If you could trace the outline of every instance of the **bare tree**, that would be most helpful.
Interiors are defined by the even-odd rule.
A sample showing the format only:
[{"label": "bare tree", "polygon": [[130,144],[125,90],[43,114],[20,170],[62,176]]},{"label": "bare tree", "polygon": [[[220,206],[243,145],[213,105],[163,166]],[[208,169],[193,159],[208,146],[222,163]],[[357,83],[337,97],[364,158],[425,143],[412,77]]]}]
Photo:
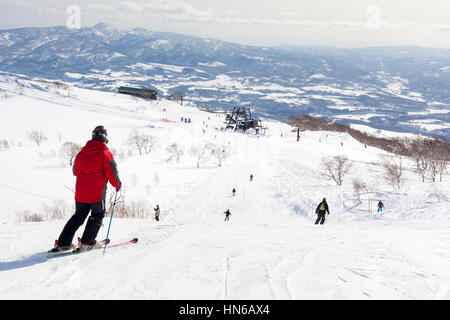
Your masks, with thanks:
[{"label": "bare tree", "polygon": [[422,182],[425,182],[425,179],[428,168],[429,163],[427,157],[426,153],[417,153],[414,158],[414,159],[416,163],[416,167],[422,179]]},{"label": "bare tree", "polygon": [[448,160],[450,159],[450,154],[448,142],[444,140],[434,139],[423,139],[417,138],[411,144],[412,150],[416,164],[416,167],[420,174],[424,183],[427,174],[434,183],[438,174],[441,182],[444,173],[447,169]]},{"label": "bare tree", "polygon": [[446,171],[447,173],[448,160],[446,160],[450,157],[450,153],[447,151],[443,151],[443,152],[442,156],[438,159],[437,164],[437,168],[439,173],[440,181],[441,183],[443,180],[443,175]]},{"label": "bare tree", "polygon": [[1,92],[0,90],[0,97],[6,99],[10,98],[9,97],[8,92],[6,90],[2,90]]},{"label": "bare tree", "polygon": [[429,170],[432,182],[436,182],[436,177],[439,173],[441,183],[443,175],[447,170],[447,165],[450,158],[450,151],[448,146],[448,142],[446,143],[444,142],[440,144],[438,143],[433,143],[431,140],[430,145]]},{"label": "bare tree", "polygon": [[182,93],[178,92],[173,92],[175,93],[172,93],[170,97],[171,99],[171,100],[179,102],[181,106],[183,105],[184,95]]},{"label": "bare tree", "polygon": [[335,181],[338,186],[341,186],[343,182],[343,178],[349,173],[352,166],[351,162],[349,160],[346,156],[336,156],[332,159],[328,159],[322,158],[322,175],[330,180]]},{"label": "bare tree", "polygon": [[33,129],[27,133],[27,137],[31,140],[37,144],[37,146],[40,146],[41,143],[47,140],[47,138],[43,132],[36,129]]},{"label": "bare tree", "polygon": [[214,155],[218,161],[218,166],[220,167],[222,166],[222,162],[228,158],[230,154],[229,150],[227,147],[223,146],[217,146],[219,147],[215,150]]},{"label": "bare tree", "polygon": [[156,145],[158,141],[158,138],[150,135],[144,134],[143,133],[142,138],[144,142],[144,150],[146,154],[150,153],[153,150]]},{"label": "bare tree", "polygon": [[395,189],[400,189],[401,181],[401,177],[403,172],[402,159],[400,156],[393,157],[383,156],[382,159],[382,166],[384,170],[384,177],[394,188]]},{"label": "bare tree", "polygon": [[147,154],[151,152],[154,148],[157,142],[158,141],[156,137],[144,133],[140,134],[139,132],[135,131],[131,133],[127,140],[128,145],[132,148],[138,150],[139,154],[142,155],[143,153]]},{"label": "bare tree", "polygon": [[130,149],[137,149],[140,155],[144,152],[144,142],[140,134],[136,131],[132,131],[134,132],[130,134],[127,140],[127,144],[132,148]]},{"label": "bare tree", "polygon": [[18,83],[15,88],[14,92],[20,95],[23,95],[24,89],[25,88],[24,84],[20,83]]},{"label": "bare tree", "polygon": [[10,145],[8,141],[4,139],[0,139],[0,151],[3,151],[10,148]]},{"label": "bare tree", "polygon": [[361,202],[361,193],[366,192],[367,192],[367,188],[368,189],[366,184],[360,180],[355,178],[355,179],[352,180],[353,188],[354,192],[357,197],[358,204],[362,203]]},{"label": "bare tree", "polygon": [[71,93],[71,91],[74,89],[70,86],[67,86],[65,89],[68,97],[70,97]]},{"label": "bare tree", "polygon": [[436,177],[438,174],[439,168],[438,170],[438,165],[439,161],[435,154],[434,155],[433,153],[429,155],[431,156],[429,160],[429,167],[428,171],[430,176],[431,181],[434,182],[436,181]]},{"label": "bare tree", "polygon": [[73,165],[73,161],[77,154],[81,151],[82,147],[82,146],[73,142],[67,142],[64,142],[62,146],[61,145],[60,153],[63,157],[69,160],[69,163],[71,167]]},{"label": "bare tree", "polygon": [[171,155],[169,159],[169,160],[173,158],[175,159],[178,164],[180,160],[180,157],[184,154],[183,147],[176,143],[174,143],[169,146],[168,146],[167,150]]}]

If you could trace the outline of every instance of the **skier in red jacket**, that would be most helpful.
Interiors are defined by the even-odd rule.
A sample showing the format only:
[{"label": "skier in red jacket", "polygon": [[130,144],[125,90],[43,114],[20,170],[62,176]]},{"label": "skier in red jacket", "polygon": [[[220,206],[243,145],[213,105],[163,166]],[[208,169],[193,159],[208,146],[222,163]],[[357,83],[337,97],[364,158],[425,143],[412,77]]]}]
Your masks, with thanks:
[{"label": "skier in red jacket", "polygon": [[76,182],[75,199],[76,209],[75,213],[66,224],[55,245],[51,252],[57,252],[73,249],[72,241],[75,234],[78,229],[85,221],[90,211],[91,213],[82,236],[80,250],[86,250],[96,245],[96,237],[105,215],[105,199],[108,180],[118,192],[121,187],[121,182],[119,178],[116,164],[112,154],[107,147],[108,139],[107,130],[102,126],[97,126],[92,133],[92,140],[88,141],[76,157],[73,167],[73,174],[77,177]]}]

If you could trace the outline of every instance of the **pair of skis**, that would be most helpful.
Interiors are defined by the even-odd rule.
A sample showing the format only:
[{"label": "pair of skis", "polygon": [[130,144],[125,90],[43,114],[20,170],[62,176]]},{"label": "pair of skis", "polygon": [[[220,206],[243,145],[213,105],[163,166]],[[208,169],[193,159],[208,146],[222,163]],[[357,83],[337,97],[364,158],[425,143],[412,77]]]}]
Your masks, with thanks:
[{"label": "pair of skis", "polygon": [[110,239],[108,239],[108,243],[105,247],[105,244],[106,240],[101,241],[95,246],[87,250],[83,250],[79,251],[75,249],[76,250],[70,251],[63,251],[54,253],[48,252],[48,258],[80,254],[83,253],[90,252],[96,250],[103,249],[107,249],[125,246],[136,244],[138,242],[138,238],[133,238],[131,240],[115,244],[110,244]]}]

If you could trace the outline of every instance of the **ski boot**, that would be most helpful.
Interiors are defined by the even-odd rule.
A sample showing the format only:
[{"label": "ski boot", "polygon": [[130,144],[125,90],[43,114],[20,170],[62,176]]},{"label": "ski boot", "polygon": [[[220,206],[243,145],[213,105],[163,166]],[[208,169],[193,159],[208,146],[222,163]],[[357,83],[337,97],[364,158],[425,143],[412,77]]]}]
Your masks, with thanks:
[{"label": "ski boot", "polygon": [[[82,243],[80,237],[79,239],[79,243],[78,247],[74,250],[72,251],[75,253],[80,253],[88,251],[94,249],[102,248],[105,244],[106,240],[105,240],[98,242],[95,240],[94,239],[94,244],[91,245],[85,244]],[[110,240],[108,238],[107,244],[109,244]]]},{"label": "ski boot", "polygon": [[76,248],[72,244],[68,246],[59,246],[58,244],[58,240],[55,240],[54,248],[53,248],[47,252],[50,253],[57,253],[66,251]]}]

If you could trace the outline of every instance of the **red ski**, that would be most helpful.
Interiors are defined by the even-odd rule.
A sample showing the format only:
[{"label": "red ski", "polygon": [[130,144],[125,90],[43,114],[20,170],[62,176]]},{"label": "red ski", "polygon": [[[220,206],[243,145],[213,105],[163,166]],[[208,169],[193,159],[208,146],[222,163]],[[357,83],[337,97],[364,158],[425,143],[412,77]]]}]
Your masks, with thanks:
[{"label": "red ski", "polygon": [[72,251],[73,254],[76,254],[88,252],[95,250],[102,249],[106,249],[124,246],[128,245],[135,244],[138,242],[138,238],[137,238],[132,239],[132,240],[116,244],[108,244],[110,243],[110,239],[108,239],[108,243],[105,247],[104,243],[106,242],[103,242],[103,244],[99,244],[99,245],[94,247],[87,250],[82,250],[80,251],[76,249],[77,250]]},{"label": "red ski", "polygon": [[108,239],[108,244],[109,245],[104,246],[105,241],[101,241],[98,245],[88,250],[82,251],[75,251],[77,250],[63,252],[54,254],[50,253],[48,255],[49,258],[56,257],[60,257],[79,254],[84,253],[90,252],[95,250],[104,249],[114,248],[124,246],[135,244],[138,242],[138,238],[132,238],[134,239],[125,242],[114,244],[109,244],[110,243],[110,239]]},{"label": "red ski", "polygon": [[[106,246],[106,249],[111,248],[123,246],[134,244],[136,244],[138,242],[138,238],[133,238],[132,240],[116,244],[112,244],[112,245],[110,244]],[[103,246],[102,248],[104,248]]]}]

